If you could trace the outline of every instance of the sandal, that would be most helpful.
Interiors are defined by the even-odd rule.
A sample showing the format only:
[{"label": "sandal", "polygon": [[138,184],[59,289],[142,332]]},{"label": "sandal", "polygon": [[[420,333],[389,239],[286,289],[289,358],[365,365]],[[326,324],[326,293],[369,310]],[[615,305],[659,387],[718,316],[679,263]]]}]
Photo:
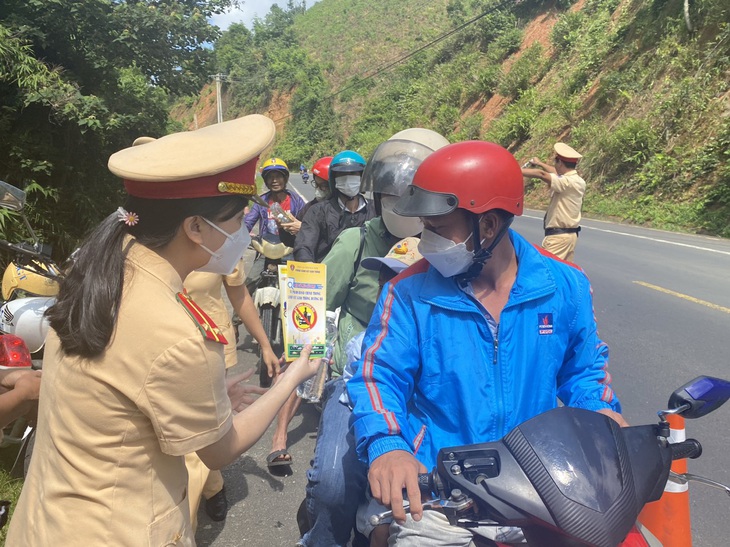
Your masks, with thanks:
[{"label": "sandal", "polygon": [[286,449],[278,450],[271,453],[266,457],[267,465],[269,468],[281,466],[287,466],[291,465],[293,461],[291,456]]}]

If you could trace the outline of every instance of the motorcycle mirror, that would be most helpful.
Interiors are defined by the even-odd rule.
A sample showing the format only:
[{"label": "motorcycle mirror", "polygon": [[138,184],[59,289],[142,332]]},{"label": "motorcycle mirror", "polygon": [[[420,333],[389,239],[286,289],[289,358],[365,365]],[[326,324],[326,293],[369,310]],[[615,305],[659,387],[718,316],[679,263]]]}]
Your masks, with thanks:
[{"label": "motorcycle mirror", "polygon": [[677,389],[669,398],[668,407],[671,410],[685,406],[689,407],[679,413],[685,418],[695,419],[706,415],[723,405],[730,397],[730,381],[707,376],[700,376]]},{"label": "motorcycle mirror", "polygon": [[23,191],[3,181],[0,181],[0,207],[13,211],[22,211],[26,201],[26,193]]}]

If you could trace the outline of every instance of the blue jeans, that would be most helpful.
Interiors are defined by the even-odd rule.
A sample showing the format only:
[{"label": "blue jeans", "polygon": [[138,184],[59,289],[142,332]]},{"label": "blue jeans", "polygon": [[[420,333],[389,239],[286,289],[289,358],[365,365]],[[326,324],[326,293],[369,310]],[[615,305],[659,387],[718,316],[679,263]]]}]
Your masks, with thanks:
[{"label": "blue jeans", "polygon": [[307,471],[306,503],[311,529],[300,539],[300,544],[309,547],[322,547],[347,546],[354,528],[358,506],[364,498],[367,482],[367,465],[357,459],[354,438],[349,427],[351,412],[349,408],[338,400],[345,389],[345,382],[340,378],[336,378],[326,384],[323,395],[324,403],[311,468]]}]

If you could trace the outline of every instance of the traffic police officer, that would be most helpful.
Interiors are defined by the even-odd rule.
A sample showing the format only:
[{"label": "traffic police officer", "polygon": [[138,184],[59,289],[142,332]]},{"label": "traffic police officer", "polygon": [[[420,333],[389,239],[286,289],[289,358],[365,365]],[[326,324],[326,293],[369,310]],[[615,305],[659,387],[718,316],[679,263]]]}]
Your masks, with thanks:
[{"label": "traffic police officer", "polygon": [[586,183],[577,173],[576,166],[582,155],[565,143],[559,142],[554,145],[554,166],[547,165],[535,157],[531,158],[528,163],[538,168],[522,168],[523,177],[538,178],[546,183],[551,192],[551,200],[544,219],[545,238],[542,243],[542,247],[562,259],[574,262],[574,252],[580,227],[582,204],[586,188]]},{"label": "traffic police officer", "polygon": [[182,280],[193,270],[230,274],[247,246],[247,230],[242,226],[243,208],[256,191],[254,180],[257,157],[274,139],[274,123],[264,116],[253,115],[193,131],[175,134],[111,155],[109,170],[123,178],[128,195],[125,207],[108,216],[87,238],[61,287],[57,302],[48,312],[51,328],[45,350],[36,442],[29,472],[9,529],[7,544],[32,547],[54,545],[123,545],[127,546],[196,545],[190,524],[184,455],[195,451],[209,468],[217,469],[230,463],[259,439],[295,386],[314,374],[319,363],[302,358],[292,363],[276,385],[247,409],[248,393],[240,384],[226,390],[223,353],[226,338],[210,318],[184,292]]}]

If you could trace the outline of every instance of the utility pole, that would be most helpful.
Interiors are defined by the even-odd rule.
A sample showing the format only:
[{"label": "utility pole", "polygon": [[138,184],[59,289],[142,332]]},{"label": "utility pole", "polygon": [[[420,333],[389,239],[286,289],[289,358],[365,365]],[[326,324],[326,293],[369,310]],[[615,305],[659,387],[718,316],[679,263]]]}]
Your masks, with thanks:
[{"label": "utility pole", "polygon": [[217,116],[217,123],[221,123],[223,120],[223,110],[221,92],[221,81],[227,81],[227,74],[218,73],[209,77],[214,78],[216,85],[216,94]]}]

